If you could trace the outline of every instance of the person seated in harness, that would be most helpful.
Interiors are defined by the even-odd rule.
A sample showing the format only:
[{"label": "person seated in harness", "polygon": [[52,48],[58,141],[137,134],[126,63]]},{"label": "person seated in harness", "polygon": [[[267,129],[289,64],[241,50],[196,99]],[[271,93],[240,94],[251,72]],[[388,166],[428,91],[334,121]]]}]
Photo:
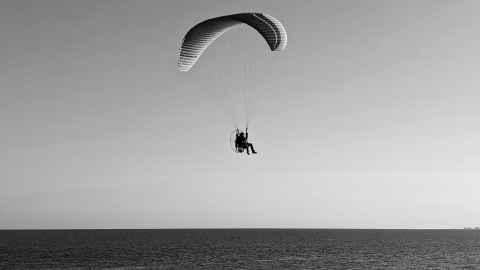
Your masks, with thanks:
[{"label": "person seated in harness", "polygon": [[245,150],[246,150],[248,155],[250,154],[250,149],[253,154],[257,154],[257,153],[254,149],[253,144],[248,142],[248,127],[245,132],[245,133],[238,130],[239,129],[236,130],[235,147],[237,151],[241,153]]}]

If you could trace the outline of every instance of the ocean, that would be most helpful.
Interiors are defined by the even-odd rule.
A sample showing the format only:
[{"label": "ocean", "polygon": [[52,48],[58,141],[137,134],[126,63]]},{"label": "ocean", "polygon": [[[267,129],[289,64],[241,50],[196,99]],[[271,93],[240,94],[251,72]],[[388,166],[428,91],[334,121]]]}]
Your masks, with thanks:
[{"label": "ocean", "polygon": [[160,269],[164,270],[189,269],[480,269],[480,230],[363,230],[341,229],[167,229],[163,230],[0,230],[0,269]]}]

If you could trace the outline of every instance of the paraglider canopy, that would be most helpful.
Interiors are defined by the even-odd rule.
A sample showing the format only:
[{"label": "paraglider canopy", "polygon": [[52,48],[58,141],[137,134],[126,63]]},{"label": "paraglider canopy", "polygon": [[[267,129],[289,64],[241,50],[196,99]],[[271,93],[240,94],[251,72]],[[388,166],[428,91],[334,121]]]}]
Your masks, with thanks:
[{"label": "paraglider canopy", "polygon": [[267,43],[272,51],[280,51],[286,48],[287,42],[287,34],[283,25],[276,19],[268,14],[258,13],[241,13],[213,18],[204,21],[196,25],[189,30],[182,41],[178,62],[178,69],[185,72],[190,70],[205,50],[219,37],[233,27],[242,24],[247,24],[260,33]]}]

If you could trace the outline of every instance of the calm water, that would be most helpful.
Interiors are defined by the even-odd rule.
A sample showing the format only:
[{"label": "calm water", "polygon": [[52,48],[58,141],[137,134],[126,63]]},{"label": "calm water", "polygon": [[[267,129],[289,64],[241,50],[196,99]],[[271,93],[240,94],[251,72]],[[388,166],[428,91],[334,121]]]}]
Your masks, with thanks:
[{"label": "calm water", "polygon": [[274,230],[267,229],[234,230],[107,230],[33,231],[0,231],[0,269],[242,269],[480,269],[480,231],[456,230]]}]

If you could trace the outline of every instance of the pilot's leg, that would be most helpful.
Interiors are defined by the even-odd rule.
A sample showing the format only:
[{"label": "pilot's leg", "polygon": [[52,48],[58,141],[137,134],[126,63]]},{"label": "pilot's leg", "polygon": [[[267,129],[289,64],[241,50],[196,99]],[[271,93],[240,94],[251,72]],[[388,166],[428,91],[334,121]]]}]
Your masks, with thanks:
[{"label": "pilot's leg", "polygon": [[248,145],[247,149],[250,148],[251,148],[252,153],[254,154],[258,153],[254,150],[253,145],[254,144],[248,143]]}]

